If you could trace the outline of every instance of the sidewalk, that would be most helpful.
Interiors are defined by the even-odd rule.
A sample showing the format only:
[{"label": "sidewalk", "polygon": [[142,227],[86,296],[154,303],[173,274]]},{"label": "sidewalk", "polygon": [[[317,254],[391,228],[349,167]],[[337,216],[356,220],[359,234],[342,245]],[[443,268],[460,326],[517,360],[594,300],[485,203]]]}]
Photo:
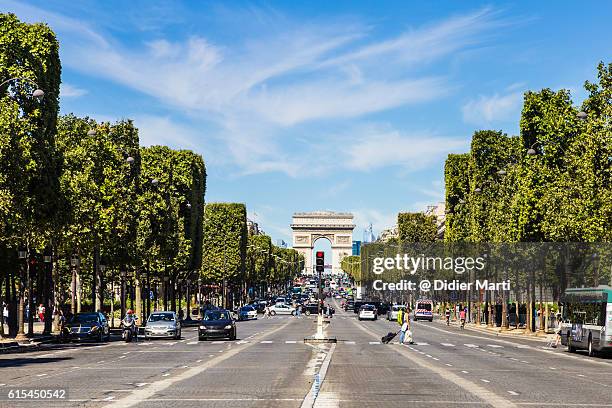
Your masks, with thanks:
[{"label": "sidewalk", "polygon": [[[41,344],[49,343],[54,341],[54,335],[43,335],[44,326],[44,322],[34,322],[34,334],[30,337],[24,340],[17,340],[13,338],[6,337],[8,332],[8,327],[5,323],[4,328],[5,337],[0,339],[0,353],[22,352],[33,351],[37,350]],[[27,333],[27,322],[24,329]]]},{"label": "sidewalk", "polygon": [[[547,333],[541,332],[532,333],[525,329],[510,328],[503,332],[501,327],[488,327],[482,324],[478,325],[474,323],[465,323],[465,329],[467,330],[494,335],[501,337],[506,337],[519,338],[527,340],[531,340],[541,342],[547,342],[548,340],[547,336],[553,333]],[[434,322],[437,322],[442,325],[446,325],[445,318],[441,317],[439,318],[434,318]],[[459,327],[459,321],[451,321],[451,325],[454,326]]]}]

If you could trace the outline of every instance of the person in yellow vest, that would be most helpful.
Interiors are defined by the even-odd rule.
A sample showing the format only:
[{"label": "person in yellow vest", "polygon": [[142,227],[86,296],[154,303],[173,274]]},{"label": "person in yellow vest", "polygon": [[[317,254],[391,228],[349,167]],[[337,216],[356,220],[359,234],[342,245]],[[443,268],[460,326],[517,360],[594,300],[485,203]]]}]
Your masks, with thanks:
[{"label": "person in yellow vest", "polygon": [[401,326],[404,322],[404,313],[403,309],[400,308],[398,311],[397,318],[397,323]]}]

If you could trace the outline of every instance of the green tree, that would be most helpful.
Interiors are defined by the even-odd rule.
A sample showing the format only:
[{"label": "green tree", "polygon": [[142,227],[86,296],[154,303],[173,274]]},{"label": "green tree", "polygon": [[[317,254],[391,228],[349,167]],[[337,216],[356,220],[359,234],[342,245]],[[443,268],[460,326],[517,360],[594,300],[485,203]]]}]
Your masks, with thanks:
[{"label": "green tree", "polygon": [[222,283],[224,281],[236,283],[241,283],[245,276],[246,250],[248,235],[246,223],[246,208],[244,204],[236,203],[210,203],[205,206],[204,216],[203,239],[202,278],[208,282]]},{"label": "green tree", "polygon": [[437,231],[436,217],[432,215],[426,215],[422,213],[398,213],[398,233],[400,242],[404,243],[409,242],[432,242],[436,241]]},{"label": "green tree", "polygon": [[[55,35],[49,27],[43,24],[28,24],[20,22],[14,14],[0,14],[0,84],[0,151],[0,245],[4,246],[6,251],[16,251],[17,246],[24,245],[29,249],[38,250],[53,243],[51,239],[61,218],[62,202],[58,182],[61,159],[54,148],[61,69],[58,51],[59,47]],[[15,312],[15,302],[22,310],[24,295],[24,274],[17,279],[18,296],[8,296],[13,315],[22,316],[22,312]],[[41,102],[32,97],[34,90],[38,87],[46,92]],[[8,294],[16,277],[6,274],[6,292]],[[19,317],[19,331],[23,332],[23,320]],[[49,290],[44,293],[44,301],[48,304]],[[11,321],[12,335],[18,326]]]}]

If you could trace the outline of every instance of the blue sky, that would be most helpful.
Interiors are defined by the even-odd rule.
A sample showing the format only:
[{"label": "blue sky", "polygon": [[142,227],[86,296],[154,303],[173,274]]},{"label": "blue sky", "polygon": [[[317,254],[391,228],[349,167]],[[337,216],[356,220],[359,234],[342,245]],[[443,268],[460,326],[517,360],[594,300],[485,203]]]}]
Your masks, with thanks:
[{"label": "blue sky", "polygon": [[556,1],[522,2],[393,1],[383,2],[325,1],[292,2],[20,1],[0,0],[0,10],[13,12],[26,22],[45,21],[55,30],[61,43],[62,77],[61,110],[102,120],[134,118],[143,145],[161,144],[194,150],[204,155],[208,173],[206,200],[246,202],[250,214],[274,239],[282,238],[289,242],[291,216],[294,211],[332,210],[354,212],[357,226],[353,239],[361,239],[364,226],[372,222],[375,233],[394,224],[398,211],[423,210],[427,204],[443,201],[443,162],[449,152],[466,152],[474,129],[500,129],[516,135],[524,90],[547,87],[571,89],[576,102],[583,99],[582,82],[594,78],[597,61],[612,57],[612,3]]}]

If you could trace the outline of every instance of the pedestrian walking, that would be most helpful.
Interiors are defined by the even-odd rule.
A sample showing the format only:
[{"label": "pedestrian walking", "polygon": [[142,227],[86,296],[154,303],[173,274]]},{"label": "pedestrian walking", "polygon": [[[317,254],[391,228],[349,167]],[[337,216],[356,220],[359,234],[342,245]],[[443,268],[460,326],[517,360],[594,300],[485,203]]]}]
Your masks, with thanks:
[{"label": "pedestrian walking", "polygon": [[466,318],[466,309],[461,309],[460,314],[460,328],[463,329],[464,329]]},{"label": "pedestrian walking", "polygon": [[38,313],[39,321],[43,322],[44,320],[45,308],[42,303],[41,303],[38,308]]},{"label": "pedestrian walking", "polygon": [[302,305],[298,304],[296,308],[296,314],[295,312],[296,318],[300,318],[301,316],[301,311]]},{"label": "pedestrian walking", "polygon": [[413,333],[411,328],[411,324],[410,317],[409,309],[407,308],[405,313],[404,316],[404,322],[406,325],[406,329],[405,333],[404,342],[406,342],[409,344],[414,344],[413,337]]}]

